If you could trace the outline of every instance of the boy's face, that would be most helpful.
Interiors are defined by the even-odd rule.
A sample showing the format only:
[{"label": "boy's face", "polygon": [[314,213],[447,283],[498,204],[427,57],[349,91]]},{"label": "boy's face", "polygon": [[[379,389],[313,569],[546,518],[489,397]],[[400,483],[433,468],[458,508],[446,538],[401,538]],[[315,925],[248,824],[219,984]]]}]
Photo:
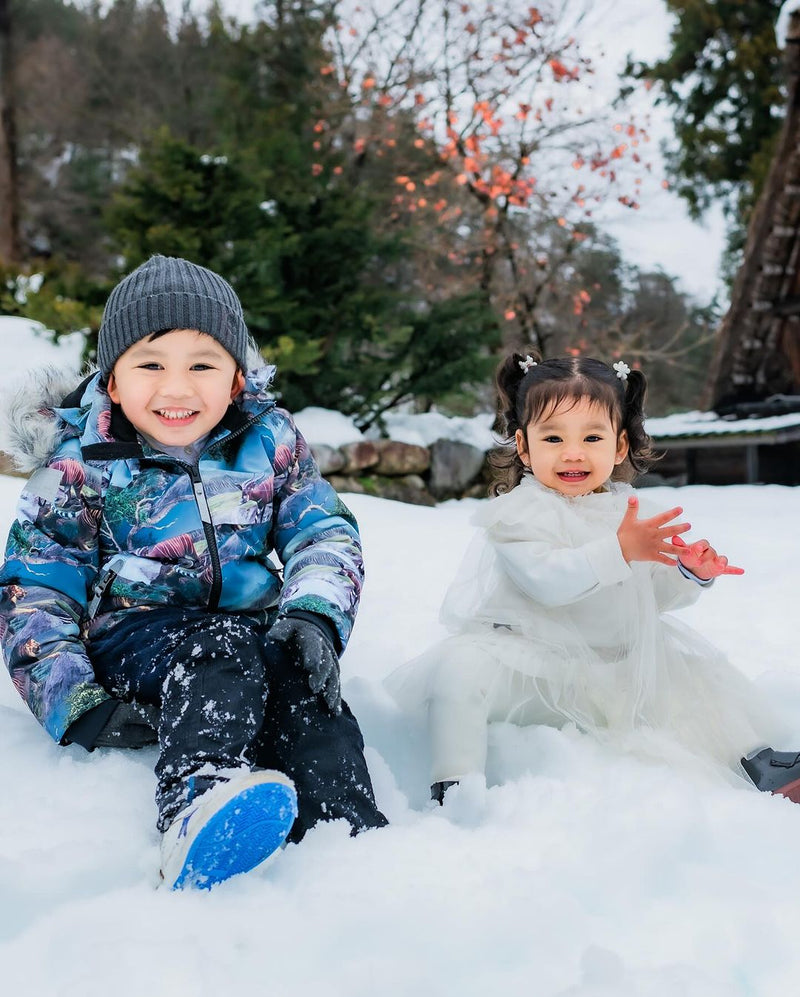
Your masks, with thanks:
[{"label": "boy's face", "polygon": [[186,446],[201,438],[213,429],[225,413],[230,402],[244,387],[244,378],[231,355],[212,337],[193,329],[178,329],[152,340],[146,338],[135,343],[117,360],[108,382],[108,393],[136,429],[160,443],[169,446]]}]

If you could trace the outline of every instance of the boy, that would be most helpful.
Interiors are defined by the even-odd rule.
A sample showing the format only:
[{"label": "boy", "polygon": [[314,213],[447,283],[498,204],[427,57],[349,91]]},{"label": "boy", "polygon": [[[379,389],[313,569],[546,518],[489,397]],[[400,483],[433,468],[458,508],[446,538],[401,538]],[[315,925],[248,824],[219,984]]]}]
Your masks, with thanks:
[{"label": "boy", "polygon": [[[291,417],[265,393],[275,369],[249,363],[260,359],[248,334],[238,296],[221,276],[183,259],[154,256],[122,280],[109,295],[98,336],[98,369],[67,396],[45,377],[42,399],[27,391],[11,412],[11,451],[22,470],[35,470],[23,491],[0,573],[0,639],[13,682],[40,723],[61,744],[138,746],[150,740],[144,717],[156,718],[159,752],[156,768],[162,878],[172,888],[209,886],[258,865],[286,841],[297,841],[318,820],[345,817],[355,831],[387,823],[376,807],[357,722],[340,698],[338,658],[350,637],[364,573],[357,524],[318,470]],[[268,558],[273,548],[283,564],[283,573]]]}]

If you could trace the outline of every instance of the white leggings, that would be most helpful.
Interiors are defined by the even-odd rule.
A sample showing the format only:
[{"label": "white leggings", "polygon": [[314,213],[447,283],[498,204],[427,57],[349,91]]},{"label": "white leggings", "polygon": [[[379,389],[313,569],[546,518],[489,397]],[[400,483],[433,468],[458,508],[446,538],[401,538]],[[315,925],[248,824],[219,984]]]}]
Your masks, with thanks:
[{"label": "white leggings", "polygon": [[438,663],[428,703],[428,725],[431,753],[431,782],[458,780],[469,773],[484,773],[488,742],[488,723],[504,721],[521,725],[544,725],[561,727],[565,718],[547,707],[542,694],[542,680],[508,669],[499,670],[496,662],[481,649],[460,644],[457,657],[445,654]]}]

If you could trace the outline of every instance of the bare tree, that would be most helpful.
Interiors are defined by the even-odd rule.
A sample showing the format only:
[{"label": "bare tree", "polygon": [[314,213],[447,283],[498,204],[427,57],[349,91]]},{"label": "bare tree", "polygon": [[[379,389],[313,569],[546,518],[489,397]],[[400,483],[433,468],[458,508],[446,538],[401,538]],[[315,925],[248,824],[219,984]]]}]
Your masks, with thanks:
[{"label": "bare tree", "polygon": [[[352,122],[354,150],[359,154],[380,153],[395,140],[386,130],[403,115],[416,121],[416,145],[431,150],[434,162],[426,171],[410,167],[395,176],[397,208],[431,213],[436,227],[456,231],[462,250],[455,254],[478,264],[480,286],[504,320],[507,340],[534,344],[547,354],[552,336],[542,317],[542,300],[582,240],[595,208],[611,196],[628,208],[637,209],[641,178],[632,174],[649,169],[643,154],[649,136],[630,109],[599,104],[591,89],[595,69],[576,41],[589,5],[581,0],[541,0],[537,7],[524,0],[488,4],[482,0],[359,0],[358,5],[340,4],[341,19],[332,41],[336,63],[330,68],[362,108]],[[553,222],[570,238],[552,239]]]}]

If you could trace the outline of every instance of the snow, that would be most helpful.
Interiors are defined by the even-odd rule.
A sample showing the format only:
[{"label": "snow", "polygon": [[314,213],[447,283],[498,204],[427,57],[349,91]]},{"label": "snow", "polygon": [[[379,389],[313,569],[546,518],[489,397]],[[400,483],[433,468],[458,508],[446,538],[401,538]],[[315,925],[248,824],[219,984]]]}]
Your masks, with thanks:
[{"label": "snow", "polygon": [[646,420],[646,429],[651,436],[661,439],[689,436],[704,436],[733,434],[738,436],[745,434],[766,434],[800,425],[800,412],[760,418],[724,419],[717,416],[714,412],[692,411]]},{"label": "snow", "polygon": [[[17,997],[143,997],[253,993],[342,997],[483,997],[490,993],[541,997],[784,997],[793,992],[800,969],[797,842],[800,808],[786,801],[731,786],[703,771],[641,761],[598,745],[577,732],[499,725],[493,730],[487,781],[474,777],[449,792],[442,809],[428,802],[424,737],[401,717],[381,685],[384,676],[442,635],[437,609],[472,532],[469,520],[479,500],[452,501],[428,509],[357,495],[346,496],[362,530],[368,574],[361,610],[342,664],[345,695],[361,723],[378,800],[392,826],[351,839],[342,823],[325,824],[260,868],[205,893],[170,893],[158,888],[158,835],[154,827],[154,749],[126,752],[57,747],[37,726],[6,677],[0,674],[0,754],[4,758],[0,839],[0,984]],[[650,488],[647,498],[665,507],[683,505],[696,537],[706,536],[747,574],[720,579],[681,617],[723,648],[737,666],[759,683],[800,732],[800,674],[793,621],[797,564],[794,536],[800,510],[800,490],[776,486]],[[21,338],[2,358],[34,366],[52,357],[46,340]],[[6,534],[21,481],[0,475],[0,531]]]},{"label": "snow", "polygon": [[302,434],[309,443],[329,446],[335,448],[363,440],[363,435],[351,418],[340,413],[326,409],[311,406],[294,413],[295,423]]},{"label": "snow", "polygon": [[440,439],[454,440],[487,452],[498,444],[498,438],[492,431],[493,413],[482,413],[472,418],[460,417],[449,417],[437,412],[416,414],[388,413],[384,417],[388,436],[396,441],[428,447]]},{"label": "snow", "polygon": [[80,371],[84,336],[79,332],[63,337],[56,343],[43,326],[26,318],[0,315],[0,391],[6,389],[23,378],[27,370],[34,366],[52,365],[64,370]]}]

